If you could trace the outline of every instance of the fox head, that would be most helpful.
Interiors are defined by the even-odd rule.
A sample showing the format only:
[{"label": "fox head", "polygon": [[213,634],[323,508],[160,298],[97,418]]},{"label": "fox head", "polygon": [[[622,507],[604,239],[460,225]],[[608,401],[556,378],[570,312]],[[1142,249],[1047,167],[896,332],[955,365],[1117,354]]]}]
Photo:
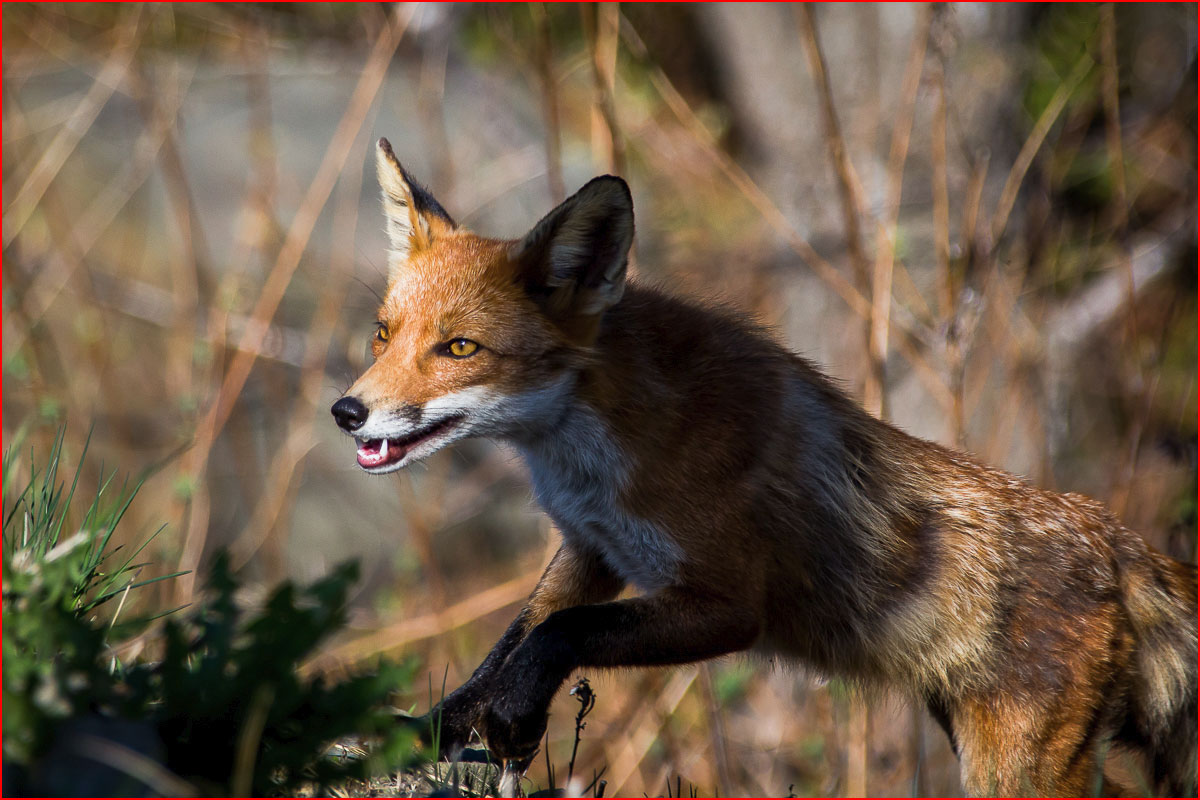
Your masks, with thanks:
[{"label": "fox head", "polygon": [[386,139],[378,140],[377,169],[390,245],[388,285],[371,345],[374,363],[330,409],[339,426],[358,441],[358,464],[369,473],[386,473],[403,467],[470,435],[504,438],[538,435],[559,419],[579,368],[586,363],[602,314],[622,297],[634,227],[631,195],[625,181],[611,175],[595,178],[538,222],[524,237],[514,240],[487,239],[458,226],[437,200],[404,170]]}]

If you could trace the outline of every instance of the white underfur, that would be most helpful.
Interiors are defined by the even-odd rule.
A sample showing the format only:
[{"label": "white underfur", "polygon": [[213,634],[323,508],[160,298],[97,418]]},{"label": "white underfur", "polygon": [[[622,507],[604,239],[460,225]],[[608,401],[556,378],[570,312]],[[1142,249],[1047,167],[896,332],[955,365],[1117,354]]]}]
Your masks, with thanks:
[{"label": "white underfur", "polygon": [[643,591],[653,591],[674,581],[683,555],[678,546],[653,523],[622,509],[619,495],[631,478],[628,457],[598,414],[574,398],[574,376],[568,374],[545,387],[508,396],[478,385],[428,401],[417,424],[405,416],[375,408],[362,428],[353,433],[359,439],[400,439],[452,416],[463,416],[463,421],[436,437],[417,446],[398,463],[367,471],[378,474],[398,470],[468,436],[486,436],[512,442],[529,468],[535,497],[561,530],[567,542],[600,554],[617,574]]},{"label": "white underfur", "polygon": [[[542,391],[536,399],[545,407],[562,411],[552,429],[540,435],[512,439],[530,470],[536,500],[556,523],[568,543],[600,554],[609,566],[626,581],[649,593],[674,581],[683,556],[681,549],[656,524],[623,510],[619,494],[631,479],[628,459],[613,434],[594,411],[570,398],[571,385],[564,384]],[[522,403],[528,408],[535,397],[527,396]]]}]

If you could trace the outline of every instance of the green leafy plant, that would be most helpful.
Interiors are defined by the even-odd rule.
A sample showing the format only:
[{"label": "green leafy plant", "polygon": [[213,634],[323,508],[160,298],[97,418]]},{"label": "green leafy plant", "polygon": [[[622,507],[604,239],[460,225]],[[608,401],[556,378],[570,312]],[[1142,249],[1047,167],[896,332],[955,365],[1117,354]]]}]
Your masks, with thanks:
[{"label": "green leafy plant", "polygon": [[182,574],[174,573],[140,581],[136,579],[144,565],[135,561],[153,536],[121,561],[116,558],[120,548],[110,547],[112,536],[141,485],[113,490],[114,472],[96,488],[77,526],[67,526],[87,451],[86,442],[69,489],[59,476],[65,429],[59,429],[43,469],[32,467],[30,477],[17,488],[20,468],[16,447],[5,450],[3,461],[4,501],[3,549],[4,697],[4,759],[27,762],[50,745],[55,721],[86,713],[93,705],[107,701],[112,679],[99,664],[109,640],[146,621],[134,620],[114,631],[120,614],[115,611],[102,620],[100,606],[127,597],[132,589]]},{"label": "green leafy plant", "polygon": [[[356,564],[345,564],[309,587],[281,584],[258,611],[246,612],[235,601],[238,584],[224,555],[217,556],[209,574],[207,600],[162,621],[162,632],[149,649],[156,659],[123,665],[112,655],[120,634],[155,618],[130,619],[116,626],[124,601],[135,588],[180,574],[137,580],[144,543],[122,560],[110,540],[141,484],[111,493],[112,477],[102,480],[76,526],[67,522],[77,496],[79,469],[69,485],[58,477],[64,436],[59,432],[43,470],[37,470],[18,488],[19,465],[11,450],[4,453],[3,605],[4,639],[4,756],[6,781],[15,791],[71,795],[135,793],[289,794],[314,784],[319,790],[337,782],[410,766],[417,760],[412,731],[396,724],[386,701],[391,692],[412,680],[412,668],[383,661],[373,672],[334,683],[301,674],[300,666],[321,643],[344,624],[347,593],[358,577]],[[341,748],[360,756],[329,757],[330,744],[347,735],[362,740],[364,748]]]},{"label": "green leafy plant", "polygon": [[[327,577],[302,590],[287,582],[274,592],[260,611],[247,617],[233,602],[237,585],[223,555],[214,562],[209,579],[213,599],[182,620],[169,619],[164,626],[165,650],[158,664],[140,664],[128,670],[125,683],[132,694],[121,710],[125,716],[143,715],[153,720],[167,748],[166,767],[212,793],[257,794],[289,793],[310,782],[322,787],[351,778],[366,780],[371,775],[414,763],[414,734],[396,723],[386,701],[391,691],[412,681],[412,668],[383,661],[374,672],[335,683],[301,677],[298,667],[318,644],[343,625],[346,595],[357,578],[357,565],[343,564]],[[322,758],[330,743],[348,735],[371,741],[362,758]]]},{"label": "green leafy plant", "polygon": [[14,495],[13,488],[18,480],[19,462],[16,448],[6,449],[3,458],[4,495],[3,553],[5,587],[19,590],[38,579],[56,596],[49,598],[78,614],[85,614],[131,590],[184,574],[179,572],[139,581],[135,578],[146,564],[134,562],[162,527],[122,560],[114,558],[121,548],[109,548],[112,537],[144,480],[114,490],[115,469],[98,487],[74,532],[67,528],[68,512],[72,508],[91,437],[84,445],[79,464],[68,490],[59,475],[65,429],[60,429],[54,441],[44,470],[32,469],[30,477]]}]

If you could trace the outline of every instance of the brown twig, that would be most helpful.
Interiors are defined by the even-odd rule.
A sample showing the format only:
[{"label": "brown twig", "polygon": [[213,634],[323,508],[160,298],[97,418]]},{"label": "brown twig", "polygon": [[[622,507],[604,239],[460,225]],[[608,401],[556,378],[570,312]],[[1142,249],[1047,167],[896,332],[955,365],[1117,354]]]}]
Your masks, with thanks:
[{"label": "brown twig", "polygon": [[[935,11],[934,26],[931,36],[936,58],[931,74],[935,95],[930,135],[931,177],[939,324],[948,379],[947,384],[953,398],[946,429],[948,440],[957,447],[965,447],[965,423],[962,400],[963,373],[965,368],[964,327],[959,317],[959,288],[950,261],[950,218],[948,172],[948,128],[947,49],[952,45],[945,13]],[[914,792],[919,796],[929,793],[925,768],[924,709],[914,707]],[[969,182],[968,203],[964,211],[963,248],[969,248],[977,214],[982,182]]]},{"label": "brown twig", "polygon": [[137,6],[135,12],[130,12],[121,26],[118,40],[88,91],[80,101],[70,117],[43,152],[4,212],[3,245],[6,250],[26,224],[38,205],[47,188],[57,176],[68,158],[85,135],[128,72],[144,29],[142,6]]},{"label": "brown twig", "polygon": [[913,41],[902,82],[900,105],[893,129],[888,164],[888,193],[885,208],[886,218],[878,231],[872,280],[871,331],[868,347],[870,365],[869,378],[865,386],[863,404],[869,412],[881,417],[885,415],[885,368],[888,348],[891,313],[893,273],[895,260],[895,241],[903,182],[903,172],[907,156],[916,102],[932,20],[932,6],[926,6]]},{"label": "brown twig", "polygon": [[1050,130],[1064,109],[1071,96],[1096,63],[1086,52],[1076,63],[1067,79],[1061,83],[1033,127],[1011,168],[992,218],[990,233],[989,251],[999,241],[1005,230],[1022,181]]},{"label": "brown twig", "polygon": [[863,214],[864,205],[840,128],[827,71],[825,57],[820,45],[816,23],[810,5],[800,4],[795,7],[804,46],[818,94],[826,147],[836,176],[843,216],[848,253],[860,291],[866,292],[869,284],[869,269],[861,238],[859,221]]},{"label": "brown twig", "polygon": [[[820,45],[816,23],[810,5],[798,4],[795,8],[810,68],[820,101],[820,107],[826,148],[834,171],[843,215],[847,251],[858,290],[865,295],[870,292],[870,271],[860,234],[860,220],[864,213],[864,205],[858,182],[841,133],[824,56]],[[871,318],[863,319],[863,342],[869,341],[871,330]]]},{"label": "brown twig", "polygon": [[1135,477],[1142,433],[1146,426],[1151,406],[1146,401],[1146,376],[1137,352],[1139,326],[1137,319],[1136,294],[1129,229],[1128,199],[1120,120],[1119,95],[1119,76],[1117,59],[1115,9],[1111,2],[1100,6],[1101,92],[1105,118],[1106,146],[1113,182],[1112,210],[1114,230],[1125,280],[1126,301],[1125,328],[1125,356],[1137,381],[1134,403],[1138,410],[1130,427],[1128,447],[1116,473],[1115,487],[1110,491],[1109,504],[1119,517],[1126,509]]},{"label": "brown twig", "polygon": [[939,61],[932,72],[935,97],[935,103],[931,123],[931,188],[934,231],[935,258],[938,280],[938,313],[944,325],[953,317],[957,293],[950,265],[950,219],[947,162],[947,104],[944,65]]},{"label": "brown twig", "polygon": [[712,663],[700,664],[700,686],[706,709],[711,747],[715,763],[718,782],[716,794],[732,795],[735,789],[732,779],[728,746],[728,740],[721,708],[718,700],[712,677]]},{"label": "brown twig", "polygon": [[615,99],[616,71],[620,25],[620,6],[615,3],[581,4],[579,8],[583,28],[588,45],[593,83],[592,135],[594,160],[609,172],[619,175],[625,174],[625,150],[617,119]]},{"label": "brown twig", "polygon": [[[914,37],[901,86],[899,110],[893,127],[888,166],[888,192],[884,217],[877,229],[874,267],[871,280],[872,298],[868,340],[868,372],[864,386],[863,403],[867,411],[881,418],[887,415],[885,373],[891,321],[892,287],[895,264],[895,242],[900,210],[904,167],[907,157],[918,91],[933,20],[933,6],[926,6]],[[849,699],[847,741],[845,796],[856,797],[866,796],[867,784],[869,721],[866,699],[856,694]]]},{"label": "brown twig", "polygon": [[552,40],[547,10],[544,3],[531,3],[528,7],[534,23],[536,35],[533,57],[542,92],[542,104],[544,121],[546,126],[546,160],[548,187],[552,202],[556,204],[562,202],[566,196],[565,184],[562,172],[560,118],[557,81],[554,69]]},{"label": "brown twig", "polygon": [[475,594],[439,612],[408,619],[363,635],[332,648],[319,655],[305,665],[305,670],[319,671],[341,662],[356,663],[375,655],[403,647],[413,642],[439,635],[472,622],[482,617],[518,603],[528,597],[543,571],[539,568]]},{"label": "brown twig", "polygon": [[[416,10],[415,6],[398,8],[395,16],[376,41],[318,170],[296,214],[275,262],[261,290],[250,316],[251,323],[242,337],[216,396],[200,424],[196,435],[198,447],[193,448],[186,471],[198,484],[205,471],[212,444],[227,420],[256,360],[254,354],[261,346],[269,328],[269,324],[293,276],[319,216],[345,164],[358,132],[383,82],[387,67]],[[190,572],[176,583],[179,597],[185,601],[191,597],[195,581],[195,569],[203,552],[207,531],[207,514],[200,519],[190,518],[179,567]]]},{"label": "brown twig", "polygon": [[[172,93],[159,92],[148,129],[142,132],[132,148],[132,156],[95,196],[83,212],[75,217],[68,231],[79,259],[57,259],[50,261],[45,269],[39,270],[21,301],[29,321],[4,340],[7,348],[15,353],[22,347],[33,326],[42,319],[59,293],[71,284],[78,268],[95,244],[150,175],[161,144],[179,112],[194,73],[194,69],[176,83],[176,91]],[[6,102],[6,113],[18,107],[14,101]],[[16,116],[5,118],[20,119],[19,109]]]},{"label": "brown twig", "polygon": [[[827,286],[842,298],[854,313],[867,320],[871,314],[871,302],[834,267],[816,252],[791,224],[779,208],[740,166],[718,147],[713,137],[659,66],[649,63],[647,49],[627,19],[622,16],[622,36],[632,52],[647,64],[652,84],[703,152],[726,176],[771,226]],[[941,407],[949,409],[952,399],[950,393],[939,374],[927,361],[916,346],[917,337],[904,335],[907,331],[902,324],[893,324],[891,329],[896,349],[912,366],[928,392]]]}]

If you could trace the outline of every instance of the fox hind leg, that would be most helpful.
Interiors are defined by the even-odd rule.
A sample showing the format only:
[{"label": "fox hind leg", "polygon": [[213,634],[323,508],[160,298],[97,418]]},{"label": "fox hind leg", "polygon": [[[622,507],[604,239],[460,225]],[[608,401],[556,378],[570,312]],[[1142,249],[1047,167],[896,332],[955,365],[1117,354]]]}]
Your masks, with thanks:
[{"label": "fox hind leg", "polygon": [[1075,691],[1070,690],[1047,702],[1037,703],[1028,698],[998,693],[960,703],[953,716],[954,735],[959,747],[963,786],[970,796],[1102,796],[1123,792],[1104,777],[1104,762],[1113,737],[1113,710],[1104,697],[1095,696],[1092,703],[1080,703]]}]

